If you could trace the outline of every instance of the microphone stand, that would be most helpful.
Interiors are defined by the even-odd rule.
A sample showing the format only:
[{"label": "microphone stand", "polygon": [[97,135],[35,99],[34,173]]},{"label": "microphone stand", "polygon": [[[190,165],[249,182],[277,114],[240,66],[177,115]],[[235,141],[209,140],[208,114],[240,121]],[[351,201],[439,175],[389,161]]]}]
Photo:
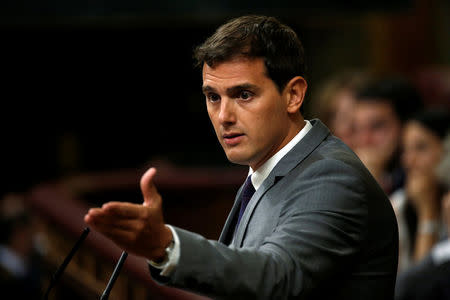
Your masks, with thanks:
[{"label": "microphone stand", "polygon": [[44,295],[44,300],[47,300],[49,296],[50,291],[62,274],[72,258],[80,246],[81,244],[85,239],[90,231],[90,230],[87,226],[83,231],[80,237],[72,249],[64,260],[63,262],[53,275],[52,275],[50,283]]},{"label": "microphone stand", "polygon": [[101,300],[107,300],[114,284],[125,261],[128,255],[127,251],[123,251],[117,263],[108,283],[100,299]]}]

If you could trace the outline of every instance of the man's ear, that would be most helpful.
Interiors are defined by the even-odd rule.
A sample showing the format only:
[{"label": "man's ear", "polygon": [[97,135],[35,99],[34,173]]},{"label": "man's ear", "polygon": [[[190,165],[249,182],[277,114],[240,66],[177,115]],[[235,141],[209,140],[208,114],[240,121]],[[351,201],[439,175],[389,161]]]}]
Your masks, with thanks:
[{"label": "man's ear", "polygon": [[284,90],[285,95],[286,93],[287,107],[287,111],[290,113],[296,113],[299,111],[305,97],[306,92],[307,88],[307,83],[304,78],[300,76],[296,76],[289,81]]}]

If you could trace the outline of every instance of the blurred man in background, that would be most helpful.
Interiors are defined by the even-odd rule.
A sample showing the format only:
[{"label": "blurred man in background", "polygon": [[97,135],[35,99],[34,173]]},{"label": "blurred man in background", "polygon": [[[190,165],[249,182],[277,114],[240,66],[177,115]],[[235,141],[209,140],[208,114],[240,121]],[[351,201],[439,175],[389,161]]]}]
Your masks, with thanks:
[{"label": "blurred man in background", "polygon": [[318,86],[316,94],[313,101],[308,105],[309,115],[317,116],[330,130],[333,134],[339,138],[351,148],[354,149],[355,135],[354,112],[356,104],[356,97],[358,90],[364,86],[369,81],[370,75],[361,70],[345,70],[332,75],[324,81]]},{"label": "blurred man in background", "polygon": [[354,112],[354,126],[355,130],[354,141],[354,149],[358,156],[383,188],[385,192],[389,195],[404,184],[404,172],[400,165],[400,144],[401,132],[404,121],[423,107],[422,99],[412,84],[402,78],[383,78],[373,80],[359,90],[356,97],[357,101]]}]

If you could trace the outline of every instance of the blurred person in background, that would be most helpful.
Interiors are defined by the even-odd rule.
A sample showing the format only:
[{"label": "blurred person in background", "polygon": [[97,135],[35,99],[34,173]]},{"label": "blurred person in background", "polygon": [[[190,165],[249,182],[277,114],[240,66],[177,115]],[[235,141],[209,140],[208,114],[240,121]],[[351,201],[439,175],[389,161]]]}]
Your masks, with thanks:
[{"label": "blurred person in background", "polygon": [[34,246],[34,240],[35,234],[33,220],[31,213],[26,205],[22,195],[17,193],[7,193],[1,198],[0,221],[0,290],[3,296],[7,295],[7,299],[39,299],[42,295],[42,276],[43,270],[40,257]]},{"label": "blurred person in background", "polygon": [[398,77],[373,79],[366,85],[359,90],[356,97],[357,101],[354,111],[354,126],[355,130],[354,141],[354,149],[356,153],[372,174],[383,188],[385,192],[389,195],[404,184],[404,173],[400,165],[400,146],[401,132],[404,121],[416,112],[420,110],[423,106],[421,97],[413,85],[405,79]]},{"label": "blurred person in background", "polygon": [[450,208],[450,133],[448,133],[445,139],[444,152],[443,156],[436,169],[436,174],[439,181],[446,189],[441,199],[442,219],[446,233],[444,238],[432,248],[430,252],[422,260],[399,275],[397,282],[395,296],[395,300],[446,300],[450,299]]},{"label": "blurred person in background", "polygon": [[369,76],[364,72],[360,70],[349,70],[340,72],[329,78],[319,85],[317,96],[315,97],[309,113],[320,119],[330,130],[333,134],[339,138],[350,147],[353,148],[354,144],[354,110],[356,102],[356,93],[368,80]]},{"label": "blurred person in background", "polygon": [[413,116],[405,123],[402,136],[402,163],[406,176],[404,188],[399,189],[390,196],[397,217],[399,229],[399,272],[405,271],[413,262],[420,261],[430,250],[437,241],[442,237],[441,210],[441,200],[444,190],[437,178],[435,170],[442,158],[443,150],[443,140],[450,127],[450,116],[448,111],[434,109],[421,112]]}]

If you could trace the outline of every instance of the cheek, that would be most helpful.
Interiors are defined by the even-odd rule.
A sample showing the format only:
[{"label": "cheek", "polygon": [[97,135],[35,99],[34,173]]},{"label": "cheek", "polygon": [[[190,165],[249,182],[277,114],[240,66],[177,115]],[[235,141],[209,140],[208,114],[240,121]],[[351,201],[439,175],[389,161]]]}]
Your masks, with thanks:
[{"label": "cheek", "polygon": [[259,143],[264,145],[264,147],[270,150],[274,147],[278,147],[285,137],[286,138],[288,125],[286,123],[286,118],[279,115],[274,114],[264,119],[260,120],[259,128],[254,128],[257,132],[259,139]]},{"label": "cheek", "polygon": [[281,113],[277,107],[274,108],[265,110],[265,114],[259,114],[258,117],[255,121],[258,125],[258,127],[263,128],[265,130],[261,130],[261,134],[264,132],[273,132],[277,131],[279,127],[284,126],[286,121],[286,116]]},{"label": "cheek", "polygon": [[391,148],[392,146],[397,144],[397,141],[393,134],[391,132],[384,130],[378,130],[374,135],[374,144],[380,146],[378,147],[387,148]]},{"label": "cheek", "polygon": [[254,151],[265,151],[264,149],[268,148],[272,145],[276,144],[277,142],[276,138],[280,136],[280,121],[277,114],[258,114],[254,115],[255,117],[242,120],[242,124],[246,129],[250,143],[249,144]]},{"label": "cheek", "polygon": [[426,173],[428,174],[434,172],[435,167],[436,167],[440,160],[440,156],[438,153],[429,151],[419,151],[414,154],[414,158],[413,163],[407,164],[404,165],[412,170],[410,171],[417,171],[422,173]]},{"label": "cheek", "polygon": [[386,142],[397,144],[399,141],[400,137],[400,133],[398,129],[396,128],[392,128],[386,128],[385,131],[385,138]]},{"label": "cheek", "polygon": [[408,154],[404,153],[401,156],[401,163],[403,167],[407,169],[410,168],[410,163],[409,165],[410,158]]},{"label": "cheek", "polygon": [[393,152],[398,146],[400,138],[398,130],[397,130],[393,128],[386,128],[378,131],[376,137],[376,143],[385,149]]},{"label": "cheek", "polygon": [[430,170],[435,168],[435,167],[440,161],[440,153],[436,151],[430,151],[429,153],[425,153],[422,162],[422,167],[425,168],[430,169]]},{"label": "cheek", "polygon": [[211,123],[214,128],[214,129],[217,133],[218,126],[218,123],[217,118],[215,113],[209,109],[208,110],[208,115]]}]

